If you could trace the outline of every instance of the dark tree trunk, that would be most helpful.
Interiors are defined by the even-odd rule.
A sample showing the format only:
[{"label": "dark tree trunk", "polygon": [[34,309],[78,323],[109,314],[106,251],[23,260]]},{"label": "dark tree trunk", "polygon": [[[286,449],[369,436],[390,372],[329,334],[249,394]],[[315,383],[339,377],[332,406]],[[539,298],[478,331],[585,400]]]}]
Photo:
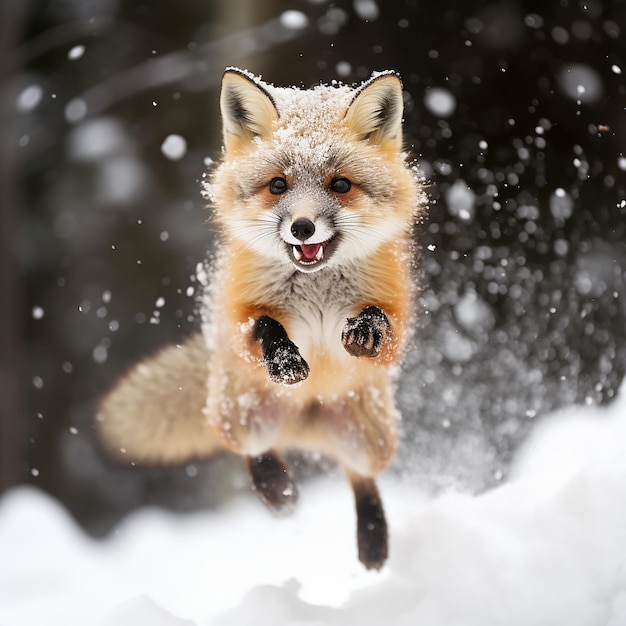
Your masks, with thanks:
[{"label": "dark tree trunk", "polygon": [[[19,478],[23,449],[19,416],[19,328],[18,301],[19,269],[15,256],[16,222],[19,211],[19,197],[16,116],[14,92],[11,76],[0,76],[3,86],[0,98],[0,396],[0,492],[17,483]],[[0,3],[0,58],[4,67],[11,67],[12,58],[20,41],[24,3],[19,2]]]}]

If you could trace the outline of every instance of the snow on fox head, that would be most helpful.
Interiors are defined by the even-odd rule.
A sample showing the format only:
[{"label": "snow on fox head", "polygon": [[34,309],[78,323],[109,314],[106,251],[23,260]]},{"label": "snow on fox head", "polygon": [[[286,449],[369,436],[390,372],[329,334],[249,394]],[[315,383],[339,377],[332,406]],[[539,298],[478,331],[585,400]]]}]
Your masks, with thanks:
[{"label": "snow on fox head", "polygon": [[326,267],[356,263],[376,251],[381,244],[407,236],[419,204],[419,187],[415,173],[408,166],[402,148],[402,86],[399,77],[391,71],[379,73],[356,89],[341,85],[321,85],[309,90],[275,87],[242,70],[230,67],[224,72],[220,102],[223,121],[224,153],[222,162],[213,173],[207,189],[216,206],[216,218],[222,225],[226,236],[242,254],[255,252],[262,258],[304,272],[313,272]]}]

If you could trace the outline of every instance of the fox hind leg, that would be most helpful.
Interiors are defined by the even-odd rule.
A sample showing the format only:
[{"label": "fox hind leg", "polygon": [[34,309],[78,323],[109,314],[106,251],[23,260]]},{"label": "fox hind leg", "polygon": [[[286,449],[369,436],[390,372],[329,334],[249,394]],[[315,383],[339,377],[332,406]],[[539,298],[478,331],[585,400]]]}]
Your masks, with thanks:
[{"label": "fox hind leg", "polygon": [[265,505],[274,512],[287,513],[292,511],[298,501],[298,492],[297,487],[291,476],[287,467],[278,454],[271,450],[262,454],[246,457],[247,467],[251,480],[253,489]]},{"label": "fox hind leg", "polygon": [[334,455],[344,470],[351,483],[354,494],[357,517],[357,539],[359,559],[367,569],[380,569],[388,557],[388,530],[382,501],[373,477],[388,466],[395,452],[397,440],[395,428],[396,416],[391,387],[385,383],[376,384],[372,382],[369,386],[354,391],[353,396],[324,407],[327,429],[334,448]]},{"label": "fox hind leg", "polygon": [[352,474],[350,479],[354,493],[357,517],[357,542],[359,559],[367,569],[379,570],[384,564],[388,556],[388,529],[382,502],[374,479],[370,477],[359,476]]}]

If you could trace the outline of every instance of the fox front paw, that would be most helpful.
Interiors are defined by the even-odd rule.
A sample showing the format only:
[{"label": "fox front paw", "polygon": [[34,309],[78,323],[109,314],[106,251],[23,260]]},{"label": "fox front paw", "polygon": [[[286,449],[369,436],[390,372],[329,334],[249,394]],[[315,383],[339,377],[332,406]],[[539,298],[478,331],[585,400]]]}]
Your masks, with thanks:
[{"label": "fox front paw", "polygon": [[289,340],[275,344],[265,357],[264,361],[267,368],[269,377],[272,381],[280,384],[289,385],[295,384],[303,381],[308,377],[310,370],[308,364],[300,354],[298,348]]},{"label": "fox front paw", "polygon": [[298,348],[289,338],[284,328],[279,322],[268,316],[262,316],[257,320],[254,331],[254,338],[262,344],[263,363],[267,369],[270,380],[279,384],[292,385],[304,381],[308,376],[310,371],[308,363],[301,355]]},{"label": "fox front paw", "polygon": [[347,352],[353,356],[373,358],[379,356],[385,341],[390,337],[391,329],[387,315],[379,307],[371,306],[365,309],[356,317],[348,319],[342,331],[342,343]]}]

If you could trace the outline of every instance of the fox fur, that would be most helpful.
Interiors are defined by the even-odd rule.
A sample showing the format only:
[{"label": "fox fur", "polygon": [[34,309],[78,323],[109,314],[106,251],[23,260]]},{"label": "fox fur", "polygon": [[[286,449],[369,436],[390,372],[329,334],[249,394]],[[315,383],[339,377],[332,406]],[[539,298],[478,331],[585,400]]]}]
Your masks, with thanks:
[{"label": "fox fur", "polygon": [[290,450],[316,451],[341,465],[353,485],[357,509],[359,557],[367,568],[381,568],[387,556],[387,527],[374,476],[389,465],[396,451],[398,413],[394,401],[394,375],[410,335],[415,292],[412,229],[425,207],[419,179],[402,149],[403,98],[400,77],[389,71],[377,74],[357,88],[321,85],[309,90],[277,88],[243,70],[229,68],[224,72],[220,102],[223,125],[224,156],[205,183],[222,240],[210,272],[204,295],[202,332],[180,346],[168,347],[130,370],[101,401],[97,414],[98,431],[105,448],[116,457],[144,463],[176,463],[226,450],[244,457],[255,491],[270,507],[277,510],[294,505],[298,491],[280,454]]}]

